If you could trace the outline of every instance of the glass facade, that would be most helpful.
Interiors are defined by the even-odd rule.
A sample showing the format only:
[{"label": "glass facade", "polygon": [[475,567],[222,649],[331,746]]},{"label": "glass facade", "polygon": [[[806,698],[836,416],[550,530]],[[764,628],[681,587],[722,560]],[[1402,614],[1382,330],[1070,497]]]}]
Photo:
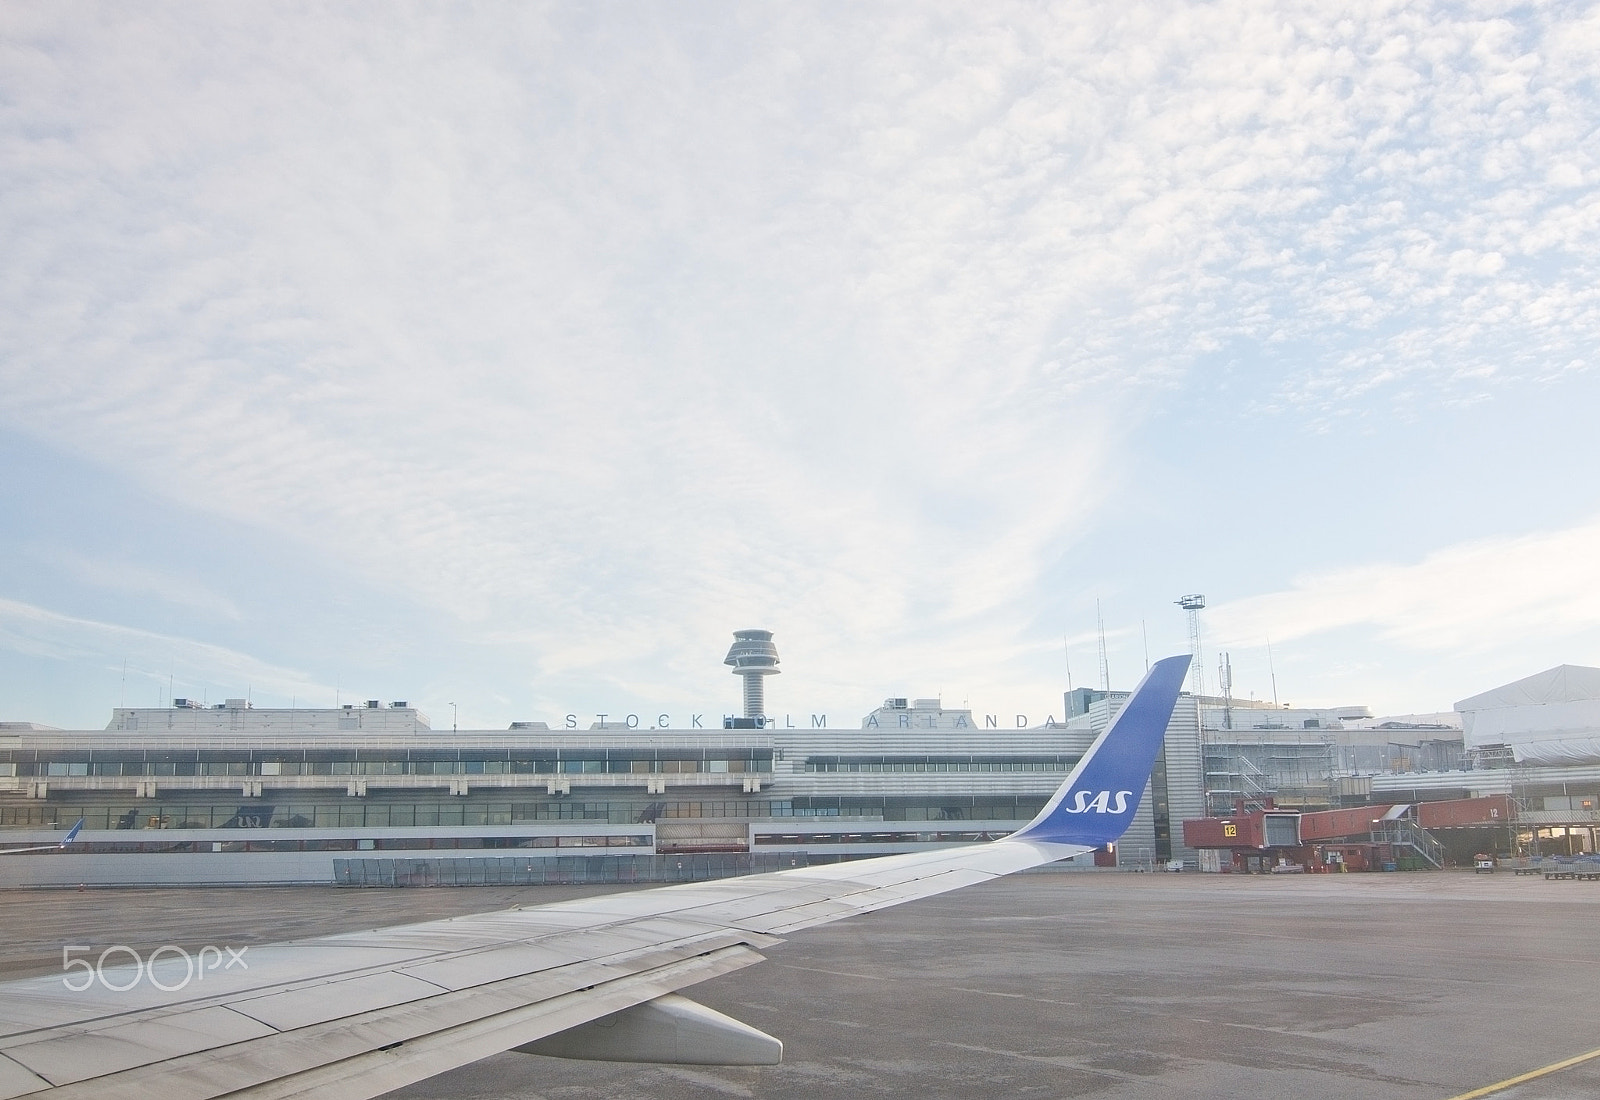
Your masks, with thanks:
[{"label": "glass facade", "polygon": [[465,797],[430,791],[377,791],[359,799],[335,793],[271,792],[256,800],[206,792],[179,792],[154,800],[134,800],[125,794],[64,792],[60,798],[18,801],[0,806],[0,828],[65,828],[81,817],[87,830],[247,828],[361,828],[471,826],[576,820],[624,824],[690,819],[855,818],[891,821],[1028,820],[1044,805],[1044,796],[869,796],[765,798],[704,798],[685,791],[661,796],[622,794],[605,798],[537,795],[519,791],[514,799],[497,792],[477,792]]},{"label": "glass facade", "polygon": [[1166,749],[1164,745],[1157,753],[1152,769],[1150,781],[1155,853],[1155,859],[1165,862],[1172,859],[1173,853]]},{"label": "glass facade", "polygon": [[178,836],[156,840],[152,839],[76,842],[71,850],[73,854],[114,854],[137,853],[155,854],[196,853],[338,851],[434,851],[528,849],[601,849],[634,848],[649,852],[653,843],[650,835],[598,835],[565,834],[558,836],[520,837],[405,837],[282,839],[235,841],[190,841]]},{"label": "glass facade", "polygon": [[926,755],[861,756],[812,755],[805,760],[804,771],[815,773],[905,773],[909,774],[946,773],[1020,773],[1024,772],[1066,774],[1079,760],[1081,754],[1054,754],[1033,756]]},{"label": "glass facade", "polygon": [[0,750],[0,774],[25,778],[76,777],[189,777],[193,776],[278,777],[308,775],[359,776],[538,774],[664,774],[772,772],[771,750],[758,750],[735,754],[717,750],[573,749],[537,752],[474,749],[360,750],[185,750],[98,749],[72,751]]},{"label": "glass facade", "polygon": [[834,832],[758,833],[753,840],[756,846],[856,844],[950,844],[989,841],[1009,835],[1009,831],[991,831],[971,830],[865,831],[855,833]]}]

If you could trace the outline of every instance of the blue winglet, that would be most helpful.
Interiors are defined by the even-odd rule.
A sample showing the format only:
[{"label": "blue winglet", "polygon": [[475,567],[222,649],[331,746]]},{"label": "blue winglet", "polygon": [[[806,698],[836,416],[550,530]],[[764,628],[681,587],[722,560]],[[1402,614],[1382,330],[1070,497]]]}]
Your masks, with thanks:
[{"label": "blue winglet", "polygon": [[71,828],[62,840],[60,846],[64,848],[75,840],[78,834],[83,827],[84,823],[84,818],[80,817],[76,823]]},{"label": "blue winglet", "polygon": [[1015,833],[1012,838],[1099,847],[1119,839],[1132,821],[1161,745],[1191,660],[1187,654],[1156,661],[1106,730],[1096,739],[1063,784],[1032,822]]}]

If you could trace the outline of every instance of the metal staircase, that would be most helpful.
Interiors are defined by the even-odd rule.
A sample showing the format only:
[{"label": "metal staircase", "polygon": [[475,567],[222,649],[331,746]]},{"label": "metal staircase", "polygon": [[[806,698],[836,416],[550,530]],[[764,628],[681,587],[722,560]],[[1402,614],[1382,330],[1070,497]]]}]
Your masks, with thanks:
[{"label": "metal staircase", "polygon": [[1260,800],[1270,797],[1274,791],[1266,772],[1247,756],[1241,752],[1238,756],[1241,784],[1248,800]]},{"label": "metal staircase", "polygon": [[1220,759],[1220,752],[1208,758],[1207,785],[1207,812],[1216,815],[1223,815],[1232,811],[1237,803],[1247,808],[1264,808],[1271,805],[1275,791],[1268,773],[1239,748],[1233,747],[1227,751],[1226,759]]},{"label": "metal staircase", "polygon": [[1373,843],[1386,844],[1396,847],[1409,847],[1420,857],[1436,869],[1443,869],[1445,861],[1445,853],[1443,845],[1413,821],[1404,818],[1375,823],[1372,832]]}]

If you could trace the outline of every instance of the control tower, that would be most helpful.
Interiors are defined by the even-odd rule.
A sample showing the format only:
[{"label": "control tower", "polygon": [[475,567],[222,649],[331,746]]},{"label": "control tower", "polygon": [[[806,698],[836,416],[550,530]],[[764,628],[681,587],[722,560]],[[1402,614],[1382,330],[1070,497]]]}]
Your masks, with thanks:
[{"label": "control tower", "polygon": [[750,629],[734,631],[735,641],[723,663],[732,666],[734,674],[743,678],[744,715],[745,719],[765,719],[764,677],[779,673],[779,657],[772,641],[773,631]]}]

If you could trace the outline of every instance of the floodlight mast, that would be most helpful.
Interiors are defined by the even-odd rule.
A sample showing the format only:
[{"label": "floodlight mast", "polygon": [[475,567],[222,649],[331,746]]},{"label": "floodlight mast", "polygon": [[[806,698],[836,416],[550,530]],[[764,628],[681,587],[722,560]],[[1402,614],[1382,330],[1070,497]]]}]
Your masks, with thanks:
[{"label": "floodlight mast", "polygon": [[1186,612],[1188,621],[1189,643],[1192,658],[1190,668],[1191,692],[1197,699],[1204,694],[1203,685],[1203,668],[1199,612],[1206,606],[1204,595],[1196,593],[1181,596],[1175,603]]}]

